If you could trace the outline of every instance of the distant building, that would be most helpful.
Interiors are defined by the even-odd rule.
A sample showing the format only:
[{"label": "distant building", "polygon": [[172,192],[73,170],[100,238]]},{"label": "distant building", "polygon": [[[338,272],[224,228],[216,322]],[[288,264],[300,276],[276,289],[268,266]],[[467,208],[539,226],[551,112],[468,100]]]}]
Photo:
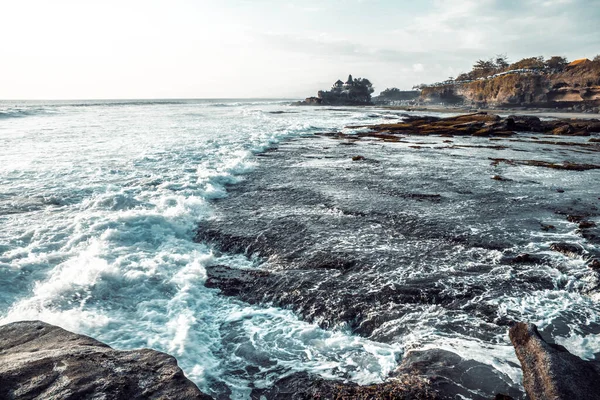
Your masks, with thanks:
[{"label": "distant building", "polygon": [[333,89],[342,89],[342,88],[344,84],[341,80],[336,81],[333,85],[332,88]]},{"label": "distant building", "polygon": [[349,88],[355,85],[354,84],[354,83],[352,75],[350,74],[346,83],[343,84],[344,89],[345,88]]},{"label": "distant building", "polygon": [[590,60],[586,58],[581,58],[583,59],[579,59],[575,60],[568,64],[566,68],[569,69],[585,64],[591,62]]}]

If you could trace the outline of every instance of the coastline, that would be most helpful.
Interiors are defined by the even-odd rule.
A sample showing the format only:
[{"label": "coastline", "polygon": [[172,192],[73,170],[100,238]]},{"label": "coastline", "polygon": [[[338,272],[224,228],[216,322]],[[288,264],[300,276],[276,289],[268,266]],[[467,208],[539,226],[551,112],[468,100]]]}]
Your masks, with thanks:
[{"label": "coastline", "polygon": [[454,114],[464,114],[478,112],[484,112],[496,114],[503,116],[514,115],[523,116],[527,116],[531,115],[543,118],[572,119],[570,118],[585,119],[600,119],[600,114],[594,113],[587,113],[571,111],[557,110],[538,108],[477,108],[457,106],[427,105],[420,105],[418,106],[375,106],[375,107],[392,110],[397,110],[413,112],[430,112]]}]

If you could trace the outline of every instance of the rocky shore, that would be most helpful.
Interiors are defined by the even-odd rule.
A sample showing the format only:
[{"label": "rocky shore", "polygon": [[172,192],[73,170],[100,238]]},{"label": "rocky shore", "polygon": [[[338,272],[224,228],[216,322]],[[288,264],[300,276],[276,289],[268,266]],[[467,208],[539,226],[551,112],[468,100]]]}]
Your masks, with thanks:
[{"label": "rocky shore", "polygon": [[[495,351],[504,352],[510,344],[506,333],[512,322],[532,318],[518,309],[505,311],[498,302],[520,301],[534,293],[562,296],[568,280],[571,290],[590,298],[598,295],[598,249],[598,195],[587,188],[598,176],[598,120],[560,120],[475,114],[448,118],[409,116],[396,123],[349,127],[341,132],[326,132],[289,141],[260,155],[260,165],[246,180],[229,188],[227,198],[214,200],[215,216],[198,227],[197,241],[212,243],[222,251],[247,255],[259,263],[257,269],[240,269],[225,264],[208,267],[206,286],[220,289],[222,294],[255,304],[266,304],[291,309],[306,320],[330,329],[343,328],[373,340],[388,343],[406,342],[413,335],[432,341],[427,350],[406,351],[398,371],[379,385],[364,387],[336,385],[352,395],[369,390],[405,393],[407,386],[388,386],[396,376],[420,380],[427,390],[420,394],[448,398],[459,395],[472,399],[524,398],[523,387],[514,372],[519,364],[514,352],[491,355]],[[318,387],[330,394],[331,387],[313,377],[293,375],[273,386],[267,397],[293,390],[314,394]],[[454,337],[479,343],[477,348],[492,349],[483,358],[468,352],[437,347],[436,343]],[[569,330],[561,319],[545,329]]]},{"label": "rocky shore", "polygon": [[[198,390],[196,386],[185,377],[173,358],[163,353],[147,349],[134,351],[116,351],[104,344],[86,336],[78,335],[39,321],[29,321],[0,326],[0,398],[15,399],[124,399],[213,399]],[[466,360],[448,351],[430,350],[409,352],[395,372],[382,384],[364,386],[333,380],[327,380],[305,373],[297,373],[282,379],[267,389],[257,389],[252,392],[252,398],[305,400],[303,399],[419,399],[423,400],[446,399],[473,395],[456,383],[469,376],[482,386],[490,384],[485,381],[495,378],[492,369],[484,364]],[[600,386],[600,363],[583,360],[571,354],[562,346],[547,343],[540,335],[535,326],[516,322],[508,332],[524,372],[523,384],[530,400],[565,399],[596,399]],[[507,400],[513,398],[499,392],[494,398],[498,400]]]},{"label": "rocky shore", "polygon": [[[302,318],[328,329],[342,329],[380,343],[403,343],[405,350],[395,369],[376,384],[358,386],[342,375],[329,379],[280,367],[280,379],[252,389],[252,399],[515,399],[593,399],[600,390],[600,368],[595,360],[584,360],[552,342],[583,322],[600,295],[600,200],[594,186],[600,176],[600,121],[568,119],[556,120],[479,113],[446,118],[406,116],[394,123],[347,127],[343,132],[325,132],[296,138],[258,155],[261,161],[243,182],[228,187],[228,196],[214,200],[215,215],[198,226],[196,240],[213,244],[217,252],[246,255],[256,266],[241,269],[233,265],[208,265],[205,285],[242,301],[290,309]],[[128,399],[132,398],[209,399],[183,373],[172,356],[152,350],[118,351],[96,340],[36,320],[0,326],[0,398],[25,399]],[[553,311],[540,331],[534,326],[513,321],[532,321],[549,306],[544,302],[528,304],[545,296],[551,304],[577,300]],[[266,356],[239,373],[264,383],[261,366],[274,362]],[[584,332],[599,332],[600,326],[589,318]]]},{"label": "rocky shore", "polygon": [[520,132],[530,132],[561,136],[589,136],[596,133],[600,133],[600,119],[566,119],[542,120],[535,116],[512,115],[503,118],[498,115],[480,112],[444,118],[404,115],[401,122],[376,125],[351,126],[347,128],[370,128],[370,133],[359,133],[357,136],[394,134],[425,135],[446,135],[457,136],[461,135],[482,136],[510,136]]},{"label": "rocky shore", "polygon": [[562,400],[590,400],[597,399],[600,392],[600,362],[594,361],[585,361],[571,354],[562,346],[546,342],[539,333],[536,326],[523,323],[515,323],[510,330],[510,336],[524,373],[523,384],[528,395],[531,400],[547,400],[551,399]]},{"label": "rocky shore", "polygon": [[78,399],[104,399],[108,400],[133,399],[190,399],[207,400],[212,398],[204,394],[190,381],[186,378],[173,357],[155,350],[145,349],[130,351],[117,351],[103,343],[83,335],[79,335],[39,321],[26,321],[0,326],[0,398],[17,400],[34,399]]}]

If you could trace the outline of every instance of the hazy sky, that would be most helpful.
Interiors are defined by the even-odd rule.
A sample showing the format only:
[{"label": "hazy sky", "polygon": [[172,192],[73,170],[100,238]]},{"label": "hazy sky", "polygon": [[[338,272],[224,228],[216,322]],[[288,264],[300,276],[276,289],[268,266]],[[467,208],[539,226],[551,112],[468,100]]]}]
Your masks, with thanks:
[{"label": "hazy sky", "polygon": [[505,52],[511,61],[534,55],[563,55],[569,58],[592,57],[600,53],[600,0],[223,0],[0,0],[0,99],[159,98],[278,97],[304,98],[352,73],[356,77],[367,77],[374,83],[377,93],[387,87],[409,88],[418,83],[439,81],[467,70],[477,58],[486,58]]}]

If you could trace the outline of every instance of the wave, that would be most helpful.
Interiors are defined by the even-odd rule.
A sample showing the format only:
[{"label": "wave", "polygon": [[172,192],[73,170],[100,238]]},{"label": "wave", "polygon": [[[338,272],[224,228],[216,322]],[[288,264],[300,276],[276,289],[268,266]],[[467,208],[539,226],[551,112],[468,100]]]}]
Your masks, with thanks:
[{"label": "wave", "polygon": [[21,118],[32,116],[48,114],[50,112],[44,108],[23,108],[25,109],[17,108],[10,108],[8,109],[0,110],[0,119]]}]

